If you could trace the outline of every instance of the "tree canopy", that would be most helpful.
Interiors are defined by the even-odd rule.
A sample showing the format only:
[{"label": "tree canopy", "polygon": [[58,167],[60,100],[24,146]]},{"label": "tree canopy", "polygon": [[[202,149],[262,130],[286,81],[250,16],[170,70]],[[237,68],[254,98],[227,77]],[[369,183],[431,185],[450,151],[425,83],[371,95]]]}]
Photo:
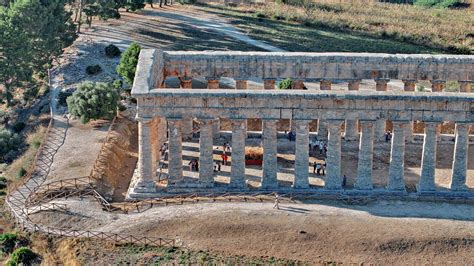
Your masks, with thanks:
[{"label": "tree canopy", "polygon": [[49,68],[53,59],[61,54],[64,48],[72,44],[76,36],[75,31],[75,26],[71,19],[71,13],[65,10],[65,5],[68,0],[50,0],[46,1],[36,0],[17,0],[10,3],[8,7],[0,6],[0,83],[6,90],[5,95],[8,104],[11,102],[13,89],[27,82],[31,81],[34,72],[44,72]]},{"label": "tree canopy", "polygon": [[116,113],[118,106],[119,92],[112,84],[106,83],[99,83],[85,82],[80,84],[76,91],[66,99],[69,112],[74,116],[81,119],[81,123],[87,123],[91,120],[106,118],[112,118]]},{"label": "tree canopy", "polygon": [[132,85],[134,80],[136,69],[141,48],[140,45],[134,42],[130,45],[122,55],[120,61],[120,62],[116,69],[117,73],[124,79],[127,84]]}]

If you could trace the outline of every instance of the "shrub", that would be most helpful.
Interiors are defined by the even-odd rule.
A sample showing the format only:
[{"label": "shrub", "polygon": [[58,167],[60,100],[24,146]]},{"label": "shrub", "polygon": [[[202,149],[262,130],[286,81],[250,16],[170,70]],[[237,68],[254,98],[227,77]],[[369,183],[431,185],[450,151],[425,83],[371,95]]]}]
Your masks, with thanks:
[{"label": "shrub", "polygon": [[19,178],[21,178],[27,174],[26,168],[25,170],[22,166],[18,171],[17,176]]},{"label": "shrub", "polygon": [[424,7],[445,8],[450,8],[458,6],[462,4],[463,3],[459,0],[416,0],[414,3],[414,5],[416,5]]},{"label": "shrub", "polygon": [[86,73],[89,75],[95,75],[101,72],[102,70],[101,66],[99,65],[90,65],[86,67]]},{"label": "shrub", "polygon": [[105,53],[107,57],[113,58],[119,56],[120,56],[121,52],[119,48],[116,46],[112,44],[109,44],[105,49]]},{"label": "shrub", "polygon": [[7,263],[7,266],[14,266],[22,264],[25,265],[29,265],[33,264],[38,257],[38,255],[28,248],[26,247],[20,247],[13,252],[10,259]]},{"label": "shrub", "polygon": [[116,113],[119,97],[118,91],[113,88],[111,84],[103,83],[97,83],[85,82],[80,84],[77,90],[73,94],[73,95],[67,98],[67,104],[70,113],[77,118],[80,118],[82,123],[86,123],[92,120],[104,118],[112,118]]},{"label": "shrub", "polygon": [[12,128],[14,131],[14,132],[18,133],[22,131],[26,126],[27,125],[23,122],[18,122],[14,124]]},{"label": "shrub", "polygon": [[26,89],[23,94],[23,100],[27,101],[35,99],[38,96],[40,88],[38,87],[40,86],[34,86],[30,88],[28,88]]},{"label": "shrub", "polygon": [[112,83],[112,86],[115,90],[120,91],[122,90],[123,85],[123,81],[119,79],[116,80],[115,79]]},{"label": "shrub", "polygon": [[257,12],[256,14],[255,12],[255,16],[258,18],[266,18],[266,15],[265,14],[261,12]]},{"label": "shrub", "polygon": [[18,152],[18,148],[21,143],[21,139],[19,135],[10,131],[11,130],[4,129],[0,130],[0,160],[5,160],[9,161],[14,158],[16,153]]},{"label": "shrub", "polygon": [[293,83],[291,79],[287,78],[288,79],[283,80],[278,84],[278,88],[282,90],[287,90],[292,88]]},{"label": "shrub", "polygon": [[14,250],[18,237],[16,234],[12,233],[2,233],[4,234],[0,234],[0,249],[2,253],[7,254],[11,253]]},{"label": "shrub", "polygon": [[5,177],[0,177],[0,189],[5,189],[7,187],[8,183]]},{"label": "shrub", "polygon": [[127,84],[132,85],[134,79],[139,56],[141,48],[137,43],[132,43],[122,55],[120,61],[120,62],[116,69],[117,73],[124,79]]},{"label": "shrub", "polygon": [[67,98],[73,94],[73,90],[61,90],[58,95],[58,104],[62,106],[66,106],[67,104]]}]

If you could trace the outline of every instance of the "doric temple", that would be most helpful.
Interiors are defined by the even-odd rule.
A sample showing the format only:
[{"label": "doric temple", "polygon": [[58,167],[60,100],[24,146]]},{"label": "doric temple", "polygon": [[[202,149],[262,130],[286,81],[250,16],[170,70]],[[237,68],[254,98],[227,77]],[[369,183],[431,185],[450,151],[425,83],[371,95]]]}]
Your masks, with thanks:
[{"label": "doric temple", "polygon": [[[131,95],[137,99],[137,119],[139,130],[139,159],[129,190],[128,198],[152,197],[158,193],[169,193],[203,191],[247,191],[338,192],[342,192],[341,151],[342,140],[359,140],[358,165],[354,174],[356,178],[353,189],[347,193],[378,193],[407,195],[404,176],[405,143],[413,136],[413,121],[424,122],[424,132],[421,171],[416,193],[439,194],[435,181],[436,158],[440,124],[448,121],[455,124],[454,149],[453,158],[450,187],[442,193],[473,196],[466,184],[470,125],[474,122],[474,95],[470,93],[474,75],[474,56],[456,55],[428,55],[333,53],[206,52],[169,52],[157,50],[142,50]],[[288,118],[296,134],[294,168],[294,179],[291,187],[282,187],[277,180],[277,121]],[[261,119],[263,124],[261,134],[263,153],[261,185],[250,189],[246,182],[245,151],[248,119]],[[231,137],[232,157],[230,180],[226,185],[215,186],[213,163],[213,142],[220,129],[219,120],[230,120],[232,127]],[[317,138],[327,140],[328,150],[326,159],[327,169],[323,187],[309,186],[309,123],[318,119]],[[373,180],[374,141],[384,135],[386,121],[391,121],[392,132],[388,182],[384,189],[374,189]],[[198,179],[189,181],[183,177],[183,141],[189,139],[193,132],[193,120],[200,124]],[[158,189],[156,176],[160,160],[160,149],[166,141],[168,146],[168,174],[166,187]],[[276,90],[276,81],[291,78],[294,85],[292,90]],[[235,79],[235,89],[221,89],[218,82],[222,78]],[[375,91],[359,90],[361,80],[375,80]],[[431,81],[432,91],[420,92],[415,90],[418,81]],[[247,90],[248,80],[263,80],[263,90]],[[171,77],[178,78],[181,89],[166,88],[164,81]],[[390,80],[401,80],[405,86],[399,91],[387,90]],[[461,89],[457,92],[444,92],[448,81],[458,81]],[[207,89],[192,89],[192,79],[207,80]],[[347,81],[347,90],[332,90],[332,84]],[[320,83],[320,90],[306,90],[305,83]]]}]

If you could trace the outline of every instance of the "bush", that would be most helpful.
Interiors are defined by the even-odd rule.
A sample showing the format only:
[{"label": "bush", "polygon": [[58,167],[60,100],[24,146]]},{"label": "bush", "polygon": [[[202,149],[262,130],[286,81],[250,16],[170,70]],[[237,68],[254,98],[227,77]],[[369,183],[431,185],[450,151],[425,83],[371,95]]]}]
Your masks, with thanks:
[{"label": "bush", "polygon": [[29,265],[33,264],[38,257],[38,255],[28,248],[26,247],[22,247],[17,249],[12,253],[10,260],[8,260],[7,265],[8,266],[14,266],[22,264],[25,265]]},{"label": "bush", "polygon": [[132,43],[122,55],[120,61],[120,62],[116,69],[117,73],[124,79],[127,84],[132,85],[134,80],[136,69],[141,48],[137,43]]},{"label": "bush", "polygon": [[80,84],[77,90],[73,94],[73,95],[67,98],[67,104],[70,113],[77,118],[80,118],[82,123],[87,123],[91,120],[106,118],[112,118],[116,113],[119,97],[119,92],[113,88],[112,84],[102,83],[97,83],[85,82]]},{"label": "bush", "polygon": [[120,91],[122,90],[123,85],[123,81],[119,79],[116,80],[115,79],[112,83],[112,86],[115,90]]},{"label": "bush", "polygon": [[292,87],[293,83],[291,79],[287,78],[289,79],[282,80],[278,85],[278,88],[282,90],[287,90],[292,89]]},{"label": "bush", "polygon": [[8,183],[7,179],[5,177],[1,176],[0,179],[0,189],[5,189],[7,187]]},{"label": "bush", "polygon": [[12,233],[2,233],[4,234],[0,234],[0,249],[2,253],[7,254],[11,253],[14,250],[18,237],[16,234]]},{"label": "bush", "polygon": [[20,137],[18,134],[14,133],[9,130],[5,129],[1,129],[3,130],[0,130],[0,160],[4,160],[8,161],[12,160],[15,156],[19,149],[18,148],[22,142]]},{"label": "bush", "polygon": [[73,94],[73,90],[61,90],[58,95],[58,104],[62,106],[66,106],[67,104],[67,98]]},{"label": "bush", "polygon": [[14,124],[12,128],[14,131],[14,132],[18,133],[22,131],[26,126],[27,125],[23,122],[18,122]]},{"label": "bush", "polygon": [[127,107],[125,105],[121,104],[118,105],[118,110],[121,112],[125,111],[126,109],[127,111]]},{"label": "bush", "polygon": [[86,67],[86,73],[89,75],[95,75],[101,72],[102,70],[101,66],[99,65],[90,65]]},{"label": "bush", "polygon": [[17,176],[19,178],[21,178],[27,174],[26,168],[25,170],[22,166],[18,171]]},{"label": "bush", "polygon": [[112,58],[120,56],[121,52],[119,48],[116,46],[112,44],[110,44],[105,48],[105,52],[106,56]]},{"label": "bush", "polygon": [[414,3],[414,5],[430,8],[430,7],[439,8],[452,8],[460,5],[463,3],[459,0],[416,0]]}]

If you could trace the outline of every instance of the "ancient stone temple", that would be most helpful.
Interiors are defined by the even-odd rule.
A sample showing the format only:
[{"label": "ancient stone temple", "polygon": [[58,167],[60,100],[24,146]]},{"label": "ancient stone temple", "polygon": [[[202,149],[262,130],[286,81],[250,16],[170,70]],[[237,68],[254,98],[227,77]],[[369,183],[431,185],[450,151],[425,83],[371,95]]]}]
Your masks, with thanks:
[{"label": "ancient stone temple", "polygon": [[[263,166],[260,187],[254,189],[261,191],[324,191],[328,193],[341,191],[341,152],[341,135],[347,140],[359,140],[359,152],[354,189],[344,193],[385,193],[406,194],[404,176],[405,142],[411,137],[413,120],[425,122],[420,182],[417,187],[417,193],[437,193],[434,179],[439,125],[446,120],[455,123],[455,144],[450,189],[446,193],[470,194],[466,186],[469,133],[470,124],[474,122],[474,95],[469,93],[474,76],[474,56],[452,55],[404,55],[337,53],[277,53],[255,52],[168,52],[157,50],[142,50],[131,95],[138,100],[137,121],[139,128],[139,160],[129,191],[129,197],[152,197],[157,193],[156,175],[160,154],[159,150],[164,142],[169,141],[168,176],[165,192],[220,191],[248,191],[245,176],[245,142],[247,135],[247,119],[262,119]],[[291,187],[282,188],[277,180],[277,122],[281,119],[290,119],[296,133],[294,171],[294,181]],[[231,143],[232,147],[232,160],[230,182],[225,186],[215,187],[213,173],[213,140],[219,132],[219,119],[229,119],[232,123]],[[308,162],[309,122],[318,119],[318,137],[328,141],[327,170],[323,188],[313,188],[308,181]],[[386,119],[393,123],[388,183],[384,190],[373,190],[373,142],[384,135]],[[191,137],[193,120],[200,122],[199,151],[199,180],[189,181],[183,178],[183,158],[182,141]],[[290,77],[294,83],[294,90],[275,90],[276,81]],[[359,91],[360,80],[375,79],[376,89],[372,91]],[[165,78],[179,77],[182,89],[165,89]],[[417,92],[414,85],[423,79],[432,83],[432,92]],[[219,89],[219,80],[223,77],[235,79],[235,89]],[[403,91],[387,91],[387,85],[390,80],[403,80],[404,86]],[[249,79],[261,79],[264,85],[262,90],[246,90]],[[443,92],[447,81],[459,81],[460,92]],[[208,89],[192,89],[191,80],[198,79],[207,80]],[[342,81],[349,83],[346,91],[331,90],[332,83]],[[320,82],[320,90],[304,90],[306,82]],[[345,132],[341,132],[341,124],[345,124]]]}]

